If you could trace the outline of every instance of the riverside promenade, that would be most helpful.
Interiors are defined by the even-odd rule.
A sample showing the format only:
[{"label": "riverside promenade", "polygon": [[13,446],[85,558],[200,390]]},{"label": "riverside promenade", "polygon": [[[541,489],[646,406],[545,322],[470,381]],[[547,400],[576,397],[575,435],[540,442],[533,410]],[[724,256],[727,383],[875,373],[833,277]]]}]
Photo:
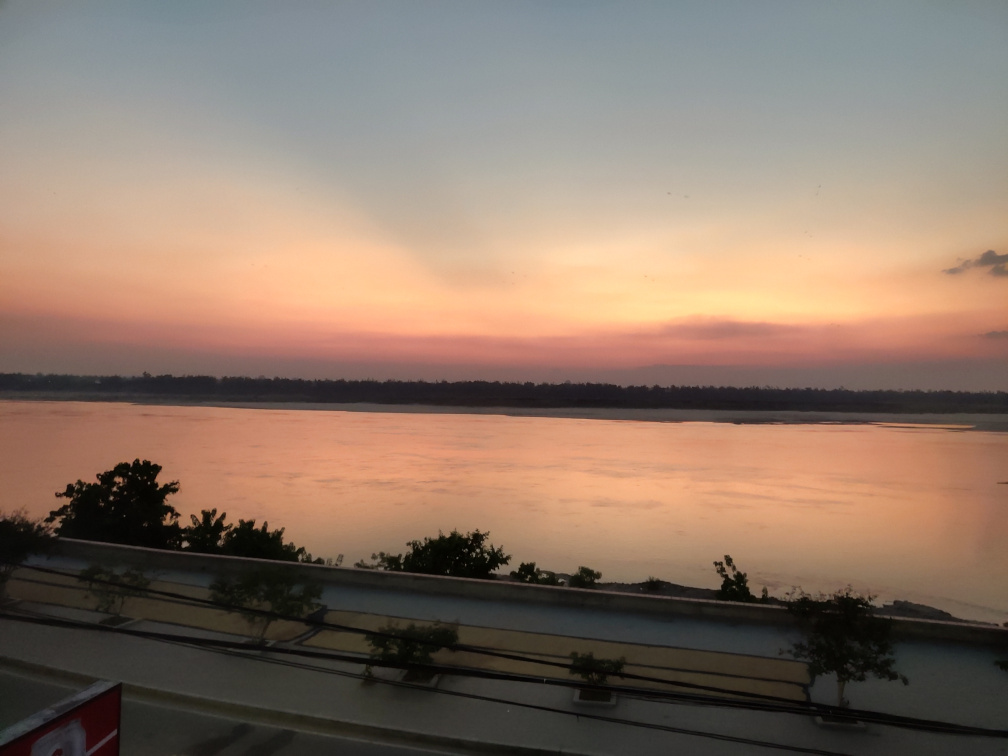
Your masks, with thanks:
[{"label": "riverside promenade", "polygon": [[[805,666],[779,653],[800,637],[786,612],[776,607],[754,606],[299,565],[279,566],[322,583],[323,624],[277,621],[268,626],[266,649],[247,644],[250,626],[242,616],[205,604],[213,579],[238,573],[263,562],[62,540],[50,557],[32,559],[12,576],[0,624],[0,669],[17,674],[0,677],[0,698],[16,697],[26,675],[67,680],[109,679],[124,682],[126,695],[242,722],[329,737],[343,737],[457,753],[772,753],[1006,753],[1006,737],[935,732],[872,722],[863,727],[821,728],[804,708],[807,702],[833,703],[836,683],[829,677],[810,682]],[[995,730],[1008,729],[1008,675],[992,663],[1008,655],[1008,630],[987,626],[902,620],[897,622],[897,668],[911,679],[909,687],[878,681],[851,684],[846,693],[853,707],[876,713]],[[442,671],[434,686],[404,684],[393,670],[376,669],[373,678],[364,675],[369,649],[360,632],[413,622],[455,624],[466,651],[439,651],[433,661]],[[75,574],[93,563],[143,569],[157,592],[126,599],[119,619],[100,612]],[[575,703],[576,680],[563,667],[574,651],[602,658],[626,658],[625,677],[607,681],[617,690],[611,706]],[[276,753],[299,753],[293,740]]]}]

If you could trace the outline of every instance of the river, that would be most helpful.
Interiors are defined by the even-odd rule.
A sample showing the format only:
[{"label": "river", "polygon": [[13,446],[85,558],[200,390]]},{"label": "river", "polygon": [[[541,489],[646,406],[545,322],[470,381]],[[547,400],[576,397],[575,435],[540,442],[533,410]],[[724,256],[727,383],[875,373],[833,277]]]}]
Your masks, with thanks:
[{"label": "river", "polygon": [[720,583],[711,563],[730,553],[756,593],[764,586],[779,597],[794,586],[830,591],[848,584],[886,600],[899,598],[936,606],[964,618],[1004,622],[1008,616],[1008,433],[928,426],[864,424],[737,424],[718,422],[660,422],[435,412],[358,411],[143,405],[121,403],[0,401],[0,510],[22,509],[41,517],[59,504],[53,493],[121,462],[147,458],[163,466],[162,480],[180,480],[180,492],[169,500],[188,523],[188,514],[216,506],[232,520],[253,518],[286,528],[286,537],[319,556],[343,555],[346,566],[377,551],[404,552],[407,541],[449,530],[490,530],[492,542],[514,556],[510,569],[527,560],[562,573],[586,565],[602,572],[604,581],[641,581],[650,576],[688,585],[715,587]]}]

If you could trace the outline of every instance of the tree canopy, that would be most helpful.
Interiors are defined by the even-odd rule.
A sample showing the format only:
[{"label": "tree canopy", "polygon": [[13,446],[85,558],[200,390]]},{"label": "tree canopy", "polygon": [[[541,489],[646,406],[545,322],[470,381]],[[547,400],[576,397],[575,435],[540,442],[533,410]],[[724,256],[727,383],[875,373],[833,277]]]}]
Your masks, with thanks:
[{"label": "tree canopy", "polygon": [[597,571],[585,566],[579,566],[578,571],[571,575],[567,583],[569,587],[578,588],[591,589],[596,588],[597,581],[601,579],[601,572]]},{"label": "tree canopy", "polygon": [[364,638],[371,647],[371,658],[375,661],[406,668],[406,680],[427,678],[431,676],[430,672],[417,668],[432,664],[433,654],[444,648],[452,648],[458,641],[457,627],[453,625],[445,625],[438,622],[432,625],[419,625],[412,623],[402,629],[395,622],[382,627],[375,633],[366,634]]},{"label": "tree canopy", "polygon": [[321,608],[320,600],[322,591],[322,584],[300,578],[277,566],[272,566],[245,571],[237,579],[219,578],[210,585],[211,600],[222,604],[228,612],[238,612],[244,615],[252,628],[256,639],[262,643],[269,625],[280,616],[290,618],[308,615]]},{"label": "tree canopy", "polygon": [[255,519],[245,520],[239,519],[238,525],[228,529],[222,536],[220,552],[227,555],[281,561],[311,561],[311,557],[304,548],[289,542],[284,542],[284,528],[270,530],[266,521],[257,529]]},{"label": "tree canopy", "polygon": [[409,542],[410,551],[405,554],[392,555],[381,552],[371,556],[375,561],[374,567],[385,570],[471,578],[490,579],[494,571],[510,562],[511,556],[504,554],[503,549],[486,543],[490,532],[473,531],[464,535],[453,529],[448,536],[440,532],[437,538],[426,537],[423,542],[416,540]]},{"label": "tree canopy", "polygon": [[0,597],[4,592],[7,581],[15,568],[31,554],[43,550],[48,546],[50,538],[49,527],[40,521],[28,518],[24,511],[16,511],[10,514],[0,513]]},{"label": "tree canopy", "polygon": [[714,561],[715,570],[722,579],[722,583],[717,593],[716,598],[723,601],[748,602],[755,602],[756,598],[751,592],[748,583],[747,573],[739,571],[735,565],[731,556],[726,554],[723,562],[718,560]]},{"label": "tree canopy", "polygon": [[157,478],[163,467],[149,461],[136,459],[131,463],[122,462],[112,469],[97,475],[97,482],[89,483],[79,480],[54,495],[69,501],[51,512],[44,522],[48,523],[59,522],[54,531],[57,536],[158,548],[179,548],[181,541],[181,531],[177,521],[180,515],[166,500],[168,496],[178,492],[179,485],[177,480],[159,486]]},{"label": "tree canopy", "polygon": [[789,611],[797,617],[805,635],[804,640],[793,644],[789,652],[797,659],[806,661],[813,680],[821,674],[836,674],[838,686],[838,706],[843,707],[847,705],[843,690],[848,682],[864,681],[869,676],[892,681],[899,680],[908,685],[908,679],[896,671],[890,634],[891,622],[874,615],[873,597],[857,594],[849,587],[828,596],[813,597],[802,592],[788,603]]},{"label": "tree canopy", "polygon": [[532,584],[556,586],[561,585],[561,581],[556,577],[555,573],[545,571],[537,567],[535,562],[529,562],[527,563],[521,563],[518,569],[511,572],[510,577],[517,581]]},{"label": "tree canopy", "polygon": [[209,510],[202,510],[199,518],[194,515],[190,515],[191,525],[181,530],[185,549],[199,553],[220,553],[222,549],[224,540],[234,526],[225,522],[226,511],[217,516],[217,508]]}]

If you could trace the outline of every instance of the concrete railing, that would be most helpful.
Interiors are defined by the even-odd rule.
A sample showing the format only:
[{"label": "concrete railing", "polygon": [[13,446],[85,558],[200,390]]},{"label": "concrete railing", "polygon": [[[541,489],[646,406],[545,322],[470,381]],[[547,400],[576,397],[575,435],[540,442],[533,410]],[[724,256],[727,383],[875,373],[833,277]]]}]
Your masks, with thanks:
[{"label": "concrete railing", "polygon": [[[507,581],[482,580],[254,559],[179,551],[162,550],[115,544],[58,538],[51,554],[90,563],[115,564],[155,571],[189,572],[216,577],[233,577],[248,569],[268,564],[326,585],[464,598],[601,610],[618,613],[703,619],[730,623],[793,626],[796,621],[783,606],[635,594],[588,589],[533,585]],[[893,632],[896,639],[942,641],[988,645],[1008,650],[1008,628],[973,623],[893,618]]]}]

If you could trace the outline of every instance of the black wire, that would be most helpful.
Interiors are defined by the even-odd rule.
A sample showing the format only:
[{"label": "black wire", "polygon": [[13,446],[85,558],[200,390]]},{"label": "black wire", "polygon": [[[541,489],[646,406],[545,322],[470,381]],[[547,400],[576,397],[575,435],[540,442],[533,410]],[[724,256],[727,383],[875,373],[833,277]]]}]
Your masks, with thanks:
[{"label": "black wire", "polygon": [[[571,717],[727,742],[817,756],[850,756],[841,752],[783,744],[742,737],[589,713],[577,712],[543,705],[464,692],[416,686],[406,682],[368,678],[370,681],[391,686],[460,698],[523,708]],[[362,680],[366,679],[364,674],[354,673],[285,660],[235,653],[236,648],[249,649],[246,643],[174,635],[106,626],[59,618],[18,616],[0,610],[0,617],[12,620],[65,628],[118,633],[185,646],[190,646],[255,661]],[[324,658],[339,661],[361,662],[359,657],[348,658],[318,654]],[[270,652],[286,653],[294,649],[270,648]],[[430,670],[449,672],[453,668],[442,668],[431,665]],[[573,683],[569,685],[564,681],[553,681],[563,683],[565,687],[583,687]]]},{"label": "black wire", "polygon": [[[277,620],[293,621],[316,628],[413,642],[414,638],[385,630],[373,631],[312,618],[281,614],[270,610],[251,608],[147,587],[128,589],[133,592],[160,596],[179,603],[196,606],[205,606]],[[791,705],[795,703],[794,699],[740,690],[671,680],[627,672],[617,675],[623,679],[725,695],[743,697],[754,700]],[[445,647],[453,651],[462,651],[506,660],[537,664],[570,672],[570,662],[556,661],[482,647],[456,643]],[[30,565],[23,565],[26,569],[67,577],[77,577],[76,573]],[[806,686],[787,681],[722,674],[721,676],[745,679],[763,680],[798,686],[804,690]],[[121,584],[114,581],[90,577],[89,582],[122,588]],[[670,670],[698,674],[709,674],[700,670],[684,668],[670,668]],[[52,583],[41,583],[66,589],[71,587]],[[610,689],[610,684],[599,688]],[[582,683],[579,687],[591,687]]]},{"label": "black wire", "polygon": [[[568,688],[592,688],[652,700],[806,716],[816,713],[850,721],[860,721],[908,729],[951,735],[991,737],[1008,737],[1008,730],[996,730],[952,723],[891,715],[856,709],[842,709],[814,704],[808,705],[793,703],[790,707],[664,691],[646,691],[618,686],[591,686],[578,682],[439,665],[408,665],[409,669],[433,674],[438,673],[515,682],[535,683]],[[113,632],[153,640],[179,643],[212,650],[251,650],[247,642],[212,639],[102,625],[66,619],[42,616],[32,617],[0,611],[0,617],[29,623],[102,632]],[[359,656],[301,648],[272,646],[267,648],[271,653],[330,661],[368,664],[372,666],[401,668],[403,666]],[[334,670],[306,665],[297,666],[329,673]],[[266,661],[264,657],[244,656],[253,660]],[[438,691],[447,694],[456,693],[451,691]],[[650,726],[647,722],[639,726]]]},{"label": "black wire", "polygon": [[[668,691],[648,690],[611,684],[598,685],[554,679],[549,684],[571,687],[589,688],[654,699],[680,701],[709,705],[805,715],[816,714],[846,721],[863,721],[911,729],[957,734],[1008,737],[1008,731],[990,730],[934,720],[920,719],[814,703],[690,683],[682,683],[624,672],[619,677],[751,699],[742,701]],[[130,590],[167,597],[169,601],[190,605],[213,607],[246,614],[296,622],[320,628],[413,641],[409,637],[390,632],[374,631],[260,609],[248,608],[156,589],[145,588]],[[399,664],[368,659],[371,666],[405,668],[462,675],[489,679],[546,682],[544,678],[455,667],[439,667],[435,665]],[[570,663],[556,662],[461,644],[455,644],[446,648],[559,668],[570,671]],[[312,651],[302,648],[283,650],[288,654],[355,662],[363,660],[358,656],[342,656],[329,652]],[[66,577],[76,577],[77,573],[29,565],[23,565],[29,569]],[[94,579],[90,581],[117,587],[122,585],[110,580]],[[245,643],[216,642],[223,645],[231,643],[236,647],[247,648]],[[40,581],[44,584],[65,588],[69,586]]]}]

